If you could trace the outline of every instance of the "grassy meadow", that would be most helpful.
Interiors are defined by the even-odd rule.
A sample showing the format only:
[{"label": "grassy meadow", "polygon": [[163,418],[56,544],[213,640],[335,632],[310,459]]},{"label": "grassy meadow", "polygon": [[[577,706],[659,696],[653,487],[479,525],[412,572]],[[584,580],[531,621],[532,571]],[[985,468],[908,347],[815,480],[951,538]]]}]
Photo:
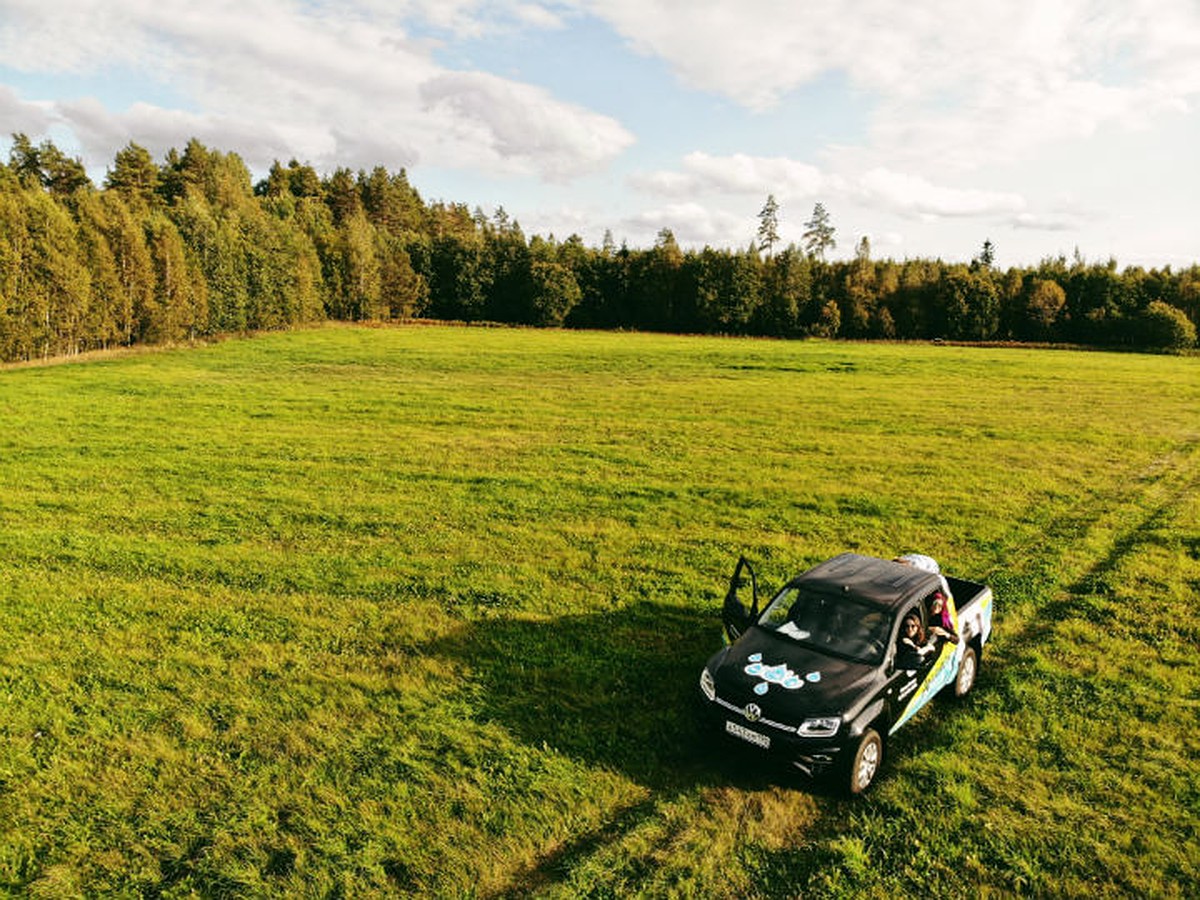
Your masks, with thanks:
[{"label": "grassy meadow", "polygon": [[[416,326],[395,328],[328,327],[180,349],[0,370],[0,892],[24,896],[363,897],[407,893],[452,897],[797,896],[1197,896],[1200,867],[1200,357]],[[754,560],[767,590],[814,562],[843,550],[930,553],[951,573],[990,582],[997,595],[995,629],[975,692],[965,703],[934,702],[889,744],[883,775],[867,797],[855,802],[702,740],[690,715],[700,664],[720,644],[719,601],[739,552]]]}]

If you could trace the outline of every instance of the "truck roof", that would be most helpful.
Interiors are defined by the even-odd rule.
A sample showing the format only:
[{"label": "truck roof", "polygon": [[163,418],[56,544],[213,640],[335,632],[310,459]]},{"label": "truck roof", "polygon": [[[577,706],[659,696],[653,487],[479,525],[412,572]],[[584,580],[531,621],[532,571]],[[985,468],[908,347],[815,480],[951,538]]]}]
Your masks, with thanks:
[{"label": "truck roof", "polygon": [[941,587],[941,581],[938,575],[897,562],[846,552],[819,564],[793,579],[791,584],[830,594],[848,594],[861,601],[891,610],[901,606],[915,596],[923,596]]}]

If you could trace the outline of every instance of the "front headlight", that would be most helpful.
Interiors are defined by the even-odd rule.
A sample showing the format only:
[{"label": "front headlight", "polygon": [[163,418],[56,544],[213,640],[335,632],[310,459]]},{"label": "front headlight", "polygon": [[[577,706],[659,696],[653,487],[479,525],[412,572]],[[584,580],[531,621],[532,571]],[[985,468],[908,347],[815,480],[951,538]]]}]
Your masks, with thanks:
[{"label": "front headlight", "polygon": [[820,717],[805,720],[798,728],[798,734],[803,737],[813,737],[822,738],[835,736],[841,724],[841,719],[836,717]]},{"label": "front headlight", "polygon": [[700,678],[700,688],[709,701],[715,700],[715,684],[712,676],[706,666],[702,671]]}]

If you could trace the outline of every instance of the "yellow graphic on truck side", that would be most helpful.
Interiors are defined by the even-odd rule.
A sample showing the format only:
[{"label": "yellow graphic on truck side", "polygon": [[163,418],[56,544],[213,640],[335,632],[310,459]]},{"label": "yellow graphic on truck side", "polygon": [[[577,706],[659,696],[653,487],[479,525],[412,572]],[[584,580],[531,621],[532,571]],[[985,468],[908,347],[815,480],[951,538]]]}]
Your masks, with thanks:
[{"label": "yellow graphic on truck side", "polygon": [[[889,734],[895,732],[919,710],[943,687],[951,682],[957,673],[965,646],[965,642],[961,640],[956,644],[945,640],[936,659],[930,667],[916,692],[912,696],[904,710],[889,730]],[[956,605],[952,596],[946,595],[947,607],[955,633],[960,635],[960,628]]]}]

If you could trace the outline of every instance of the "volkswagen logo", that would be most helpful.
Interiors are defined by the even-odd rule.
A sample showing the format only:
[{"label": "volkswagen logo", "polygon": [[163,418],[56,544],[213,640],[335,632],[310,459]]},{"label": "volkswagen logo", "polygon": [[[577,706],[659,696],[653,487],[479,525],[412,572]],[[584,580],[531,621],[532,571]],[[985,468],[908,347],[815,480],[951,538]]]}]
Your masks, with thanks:
[{"label": "volkswagen logo", "polygon": [[755,722],[759,720],[762,714],[760,708],[757,704],[751,703],[744,708],[744,716],[748,722]]}]

